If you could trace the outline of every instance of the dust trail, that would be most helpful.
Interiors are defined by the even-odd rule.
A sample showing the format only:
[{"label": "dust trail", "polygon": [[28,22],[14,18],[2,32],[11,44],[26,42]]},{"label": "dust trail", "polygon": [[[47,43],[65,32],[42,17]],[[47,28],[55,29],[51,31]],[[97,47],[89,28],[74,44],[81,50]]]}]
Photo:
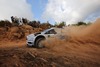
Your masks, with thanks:
[{"label": "dust trail", "polygon": [[[91,24],[93,25],[88,26],[82,30],[75,34],[75,35],[77,39],[74,39],[80,42],[80,44],[83,43],[83,44],[88,43],[90,43],[98,45],[100,44],[100,29],[99,31],[100,27],[100,19],[98,19],[94,22],[96,23]],[[74,38],[74,37],[73,36],[73,38]]]},{"label": "dust trail", "polygon": [[100,29],[99,31],[100,27],[100,19],[96,19],[98,20],[96,21],[92,24],[88,26],[79,26],[65,27],[63,31],[63,32],[67,34],[65,35],[70,37],[71,38],[67,38],[63,40],[61,40],[56,38],[50,39],[46,41],[45,42],[45,46],[51,50],[56,51],[54,52],[65,53],[67,52],[68,53],[69,52],[76,53],[80,52],[79,53],[85,52],[83,53],[87,52],[91,52],[92,51],[93,52],[98,51],[99,54],[100,50],[99,47],[100,49]]}]

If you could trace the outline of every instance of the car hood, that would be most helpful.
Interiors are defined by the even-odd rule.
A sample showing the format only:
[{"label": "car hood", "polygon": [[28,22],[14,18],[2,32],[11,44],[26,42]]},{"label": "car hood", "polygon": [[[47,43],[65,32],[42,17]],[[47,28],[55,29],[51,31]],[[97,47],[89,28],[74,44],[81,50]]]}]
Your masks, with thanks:
[{"label": "car hood", "polygon": [[34,36],[34,34],[31,34],[27,36],[27,40],[33,40]]}]

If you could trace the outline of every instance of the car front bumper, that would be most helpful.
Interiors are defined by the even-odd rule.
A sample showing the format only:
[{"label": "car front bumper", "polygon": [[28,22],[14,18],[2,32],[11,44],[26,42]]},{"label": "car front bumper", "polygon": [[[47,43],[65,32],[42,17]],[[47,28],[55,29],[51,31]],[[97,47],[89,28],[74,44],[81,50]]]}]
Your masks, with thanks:
[{"label": "car front bumper", "polygon": [[27,46],[31,47],[35,45],[34,44],[33,42],[27,42]]}]

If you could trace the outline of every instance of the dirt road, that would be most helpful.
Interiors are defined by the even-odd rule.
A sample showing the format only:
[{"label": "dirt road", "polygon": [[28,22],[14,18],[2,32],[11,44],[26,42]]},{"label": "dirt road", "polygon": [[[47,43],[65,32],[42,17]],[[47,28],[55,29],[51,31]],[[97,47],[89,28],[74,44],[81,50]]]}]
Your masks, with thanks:
[{"label": "dirt road", "polygon": [[[61,49],[57,50],[57,48],[54,50],[48,48],[40,49],[26,47],[26,45],[22,45],[21,47],[14,47],[0,48],[0,67],[100,67],[100,62],[99,62],[100,60],[99,55],[100,57],[100,53],[95,52],[98,50],[92,48],[95,46],[91,46],[91,50],[89,50],[84,53],[84,50],[83,52],[81,48],[83,48],[81,47],[86,48],[86,46],[88,50],[88,47],[89,46],[83,45],[85,46],[81,46],[77,45],[80,47],[76,48],[74,45],[73,47],[78,50],[69,49],[71,48],[65,48],[67,49],[65,52],[64,48],[62,51]],[[60,48],[62,48],[61,46]]]}]

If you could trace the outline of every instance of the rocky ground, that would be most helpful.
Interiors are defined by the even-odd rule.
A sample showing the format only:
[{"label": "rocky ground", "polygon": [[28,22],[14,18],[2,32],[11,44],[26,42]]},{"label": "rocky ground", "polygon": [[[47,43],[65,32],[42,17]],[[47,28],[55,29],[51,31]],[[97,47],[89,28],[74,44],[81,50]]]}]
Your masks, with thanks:
[{"label": "rocky ground", "polygon": [[[49,50],[46,48],[43,49],[29,48],[25,46],[23,47],[18,47],[20,48],[16,47],[12,48],[0,49],[0,66],[3,67],[100,67],[100,57],[99,59],[100,54],[96,54],[94,57],[89,56],[89,53],[85,54],[79,53],[75,52],[77,53],[71,52],[71,51],[65,54],[64,54],[57,52]],[[93,54],[95,53],[90,53],[90,55]],[[96,56],[98,55],[98,57]]]}]

